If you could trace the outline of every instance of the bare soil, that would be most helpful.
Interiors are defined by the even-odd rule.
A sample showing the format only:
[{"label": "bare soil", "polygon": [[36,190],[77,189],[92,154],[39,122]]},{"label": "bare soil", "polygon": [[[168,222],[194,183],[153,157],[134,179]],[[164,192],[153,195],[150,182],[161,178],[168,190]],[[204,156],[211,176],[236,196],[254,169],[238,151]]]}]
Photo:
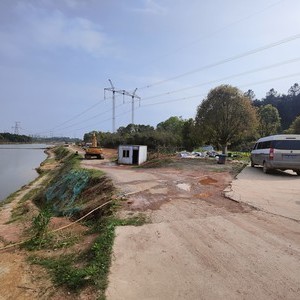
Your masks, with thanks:
[{"label": "bare soil", "polygon": [[[113,179],[119,191],[119,195],[123,200],[122,216],[130,216],[140,212],[148,216],[150,223],[139,227],[126,226],[117,228],[117,234],[107,292],[107,299],[256,299],[298,299],[300,295],[300,223],[291,219],[264,212],[252,206],[226,199],[223,191],[233,179],[238,168],[236,164],[217,165],[215,161],[179,159],[165,160],[166,164],[158,163],[159,168],[137,168],[125,166],[116,166],[104,161],[82,161],[85,167],[102,169]],[[259,197],[258,189],[255,197]]]},{"label": "bare soil", "polygon": [[[270,299],[298,299],[300,294],[300,227],[299,222],[260,211],[247,205],[226,199],[223,191],[231,183],[241,166],[237,162],[219,166],[214,160],[168,158],[164,157],[141,167],[115,165],[116,150],[104,149],[105,160],[82,160],[82,167],[101,169],[112,179],[116,187],[116,196],[123,201],[119,214],[123,217],[141,214],[147,215],[148,223],[140,227],[124,226],[117,229],[107,295],[107,299]],[[95,299],[95,292],[91,289],[84,290],[80,295],[71,295],[61,289],[56,289],[51,282],[45,270],[40,267],[26,263],[27,253],[17,248],[0,253],[0,299]],[[15,242],[21,239],[25,223],[6,223],[10,220],[12,210],[17,206],[23,194],[34,187],[30,186],[22,191],[12,201],[0,209],[0,247],[10,241]],[[67,224],[68,220],[52,219],[52,229]],[[83,235],[84,229],[79,225],[69,230],[71,234]],[[82,243],[87,245],[92,242],[93,236]],[[50,256],[55,254],[48,252],[43,255]],[[43,182],[36,181],[37,186]],[[80,149],[74,149],[80,153]]]}]

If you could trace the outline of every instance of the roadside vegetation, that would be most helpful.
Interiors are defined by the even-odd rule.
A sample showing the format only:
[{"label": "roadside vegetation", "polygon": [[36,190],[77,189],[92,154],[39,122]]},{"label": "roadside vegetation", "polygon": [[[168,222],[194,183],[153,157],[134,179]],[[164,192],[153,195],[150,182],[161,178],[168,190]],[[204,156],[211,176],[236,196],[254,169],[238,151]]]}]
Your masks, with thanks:
[{"label": "roadside vegetation", "polygon": [[[48,171],[43,185],[33,189],[23,197],[13,211],[10,223],[17,222],[25,222],[24,240],[21,244],[23,251],[28,251],[28,260],[31,264],[47,270],[55,288],[51,293],[59,293],[60,297],[64,293],[74,293],[74,298],[87,291],[97,299],[105,299],[105,293],[116,227],[128,225],[137,226],[144,224],[148,220],[141,214],[131,216],[125,219],[120,219],[117,215],[121,200],[114,198],[114,188],[112,182],[100,170],[81,169],[80,164],[81,157],[74,153],[70,153],[68,149],[63,147],[58,147],[53,150],[55,154],[55,164],[53,159],[44,162],[43,168],[47,168],[47,163],[54,165],[53,169]],[[35,205],[28,205],[29,201]]]},{"label": "roadside vegetation", "polygon": [[157,124],[156,128],[150,125],[136,124],[131,124],[118,128],[116,133],[97,131],[88,132],[84,136],[84,142],[90,142],[94,132],[96,133],[98,144],[107,148],[115,148],[122,144],[128,144],[147,145],[149,150],[162,154],[173,153],[180,151],[192,151],[204,145],[212,145],[217,150],[230,151],[249,152],[258,138],[269,135],[284,133],[300,133],[299,129],[300,103],[300,88],[298,83],[294,83],[289,89],[286,94],[280,94],[272,88],[267,92],[265,97],[258,99],[252,89],[245,92],[229,85],[221,85],[211,90],[205,99],[199,99],[199,105],[195,114],[195,118],[184,119],[180,116],[171,116],[168,119]]}]

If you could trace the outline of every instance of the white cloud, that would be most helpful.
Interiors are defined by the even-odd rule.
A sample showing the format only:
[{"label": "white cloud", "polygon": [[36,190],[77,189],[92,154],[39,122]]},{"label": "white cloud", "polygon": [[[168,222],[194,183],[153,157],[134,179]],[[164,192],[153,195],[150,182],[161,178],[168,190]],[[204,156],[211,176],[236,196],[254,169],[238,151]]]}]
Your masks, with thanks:
[{"label": "white cloud", "polygon": [[166,14],[166,8],[156,3],[155,1],[151,0],[144,0],[143,3],[143,7],[139,8],[133,8],[132,11],[140,13],[153,14]]},{"label": "white cloud", "polygon": [[82,1],[74,0],[64,0],[65,4],[69,7],[73,9],[77,8],[83,4],[83,2]]},{"label": "white cloud", "polygon": [[41,48],[45,50],[53,50],[66,49],[78,50],[97,57],[102,55],[107,52],[110,45],[110,41],[100,27],[100,26],[84,18],[76,17],[68,17],[59,10],[47,10],[35,7],[29,4],[20,3],[17,8],[18,15],[20,16],[19,22],[21,22],[23,26],[18,31],[14,30],[14,42],[18,44],[22,43],[21,47]]}]

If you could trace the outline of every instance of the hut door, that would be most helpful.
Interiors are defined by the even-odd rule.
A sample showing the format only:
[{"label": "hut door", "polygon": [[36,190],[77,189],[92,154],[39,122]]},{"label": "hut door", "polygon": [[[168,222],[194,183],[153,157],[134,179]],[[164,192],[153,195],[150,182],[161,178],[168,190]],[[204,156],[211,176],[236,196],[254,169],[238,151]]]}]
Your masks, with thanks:
[{"label": "hut door", "polygon": [[138,164],[139,150],[133,150],[132,163],[134,164]]}]

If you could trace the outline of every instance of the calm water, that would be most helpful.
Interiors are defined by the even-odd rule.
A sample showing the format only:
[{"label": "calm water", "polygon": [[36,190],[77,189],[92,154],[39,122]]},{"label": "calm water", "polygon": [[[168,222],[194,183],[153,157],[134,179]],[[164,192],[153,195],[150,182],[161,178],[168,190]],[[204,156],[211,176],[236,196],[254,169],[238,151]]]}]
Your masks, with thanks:
[{"label": "calm water", "polygon": [[40,163],[45,160],[47,156],[44,152],[45,144],[24,144],[20,145],[0,145],[0,201],[4,200],[6,197],[34,179],[38,176],[38,174],[35,169],[35,168],[39,167]]}]

